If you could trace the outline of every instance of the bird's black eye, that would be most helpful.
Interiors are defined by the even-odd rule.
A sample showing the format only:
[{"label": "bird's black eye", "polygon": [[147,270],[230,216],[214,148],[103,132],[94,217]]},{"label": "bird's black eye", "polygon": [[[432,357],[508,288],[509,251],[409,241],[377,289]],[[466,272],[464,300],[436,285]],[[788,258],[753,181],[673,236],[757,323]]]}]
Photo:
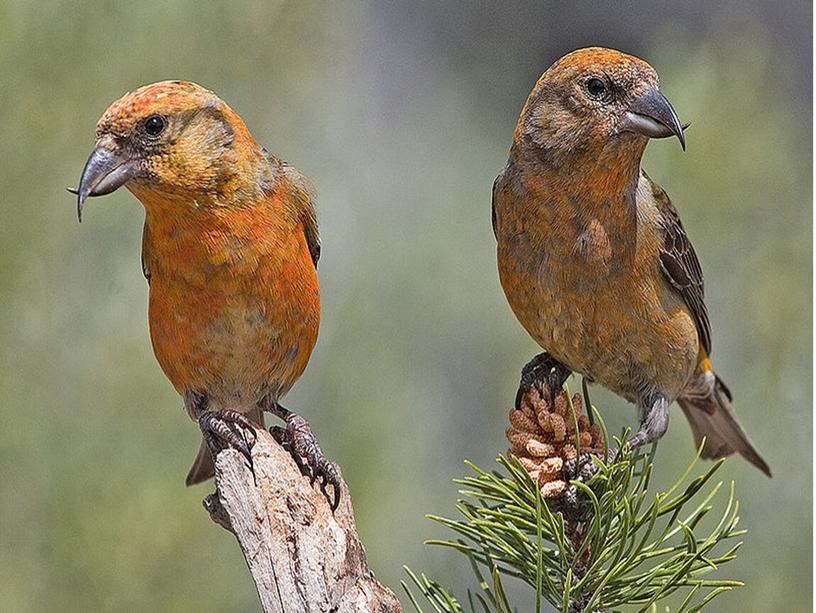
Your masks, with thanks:
[{"label": "bird's black eye", "polygon": [[165,118],[160,115],[152,115],[147,118],[144,124],[144,131],[149,135],[154,137],[159,135],[164,130],[166,123]]},{"label": "bird's black eye", "polygon": [[600,97],[604,95],[606,91],[606,85],[603,80],[596,77],[592,77],[586,81],[586,88],[589,94],[594,97]]}]

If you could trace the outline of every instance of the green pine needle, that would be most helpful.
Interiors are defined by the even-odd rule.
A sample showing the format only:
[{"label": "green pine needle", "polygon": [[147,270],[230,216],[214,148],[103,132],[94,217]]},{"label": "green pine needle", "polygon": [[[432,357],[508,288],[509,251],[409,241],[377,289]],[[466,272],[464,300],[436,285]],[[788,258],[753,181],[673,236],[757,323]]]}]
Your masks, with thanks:
[{"label": "green pine needle", "polygon": [[[682,592],[678,612],[698,611],[718,596],[743,584],[737,581],[709,578],[710,574],[735,558],[744,530],[737,529],[739,515],[732,482],[723,494],[722,482],[712,480],[723,460],[711,464],[698,476],[691,478],[703,445],[689,465],[666,491],[649,493],[655,452],[630,454],[624,444],[627,433],[616,443],[620,452],[606,463],[597,458],[598,472],[589,482],[571,481],[591,511],[580,526],[583,536],[574,541],[576,524],[559,511],[554,501],[542,498],[537,485],[516,458],[498,457],[499,469],[489,472],[467,462],[473,474],[455,482],[459,485],[458,520],[432,515],[428,518],[445,526],[458,536],[451,540],[428,540],[428,544],[447,547],[467,557],[479,588],[466,594],[469,611],[507,613],[513,611],[501,577],[517,578],[533,588],[538,611],[545,601],[563,613],[616,610],[624,606],[634,611],[658,611],[657,604],[676,592]],[[437,582],[406,569],[410,581],[435,612],[464,613],[462,603]],[[583,389],[587,406],[606,435],[606,427]],[[423,610],[406,582],[402,583],[416,611]],[[704,521],[716,512],[717,520]]]}]

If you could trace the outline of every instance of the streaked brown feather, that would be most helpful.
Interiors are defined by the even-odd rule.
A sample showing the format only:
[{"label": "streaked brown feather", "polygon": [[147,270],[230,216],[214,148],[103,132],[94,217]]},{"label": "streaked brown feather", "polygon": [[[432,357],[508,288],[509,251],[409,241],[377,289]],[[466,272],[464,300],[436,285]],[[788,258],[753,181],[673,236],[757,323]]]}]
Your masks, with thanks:
[{"label": "streaked brown feather", "polygon": [[664,190],[650,179],[644,171],[644,175],[652,187],[654,197],[663,215],[664,244],[659,255],[661,269],[672,287],[678,291],[692,313],[700,338],[701,345],[707,354],[711,354],[711,331],[709,318],[704,299],[704,279],[700,263],[681,221],[678,212]]}]

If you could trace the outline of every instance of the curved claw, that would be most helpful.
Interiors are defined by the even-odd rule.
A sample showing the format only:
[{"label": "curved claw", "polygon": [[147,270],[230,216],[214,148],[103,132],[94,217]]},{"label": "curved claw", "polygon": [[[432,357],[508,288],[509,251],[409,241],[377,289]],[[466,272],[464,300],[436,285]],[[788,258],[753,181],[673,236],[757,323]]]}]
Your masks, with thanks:
[{"label": "curved claw", "polygon": [[529,388],[526,389],[520,384],[515,396],[514,407],[518,410],[520,410],[523,397]]},{"label": "curved claw", "polygon": [[341,494],[340,481],[339,476],[333,464],[329,462],[322,476],[321,490],[328,500],[329,496],[327,489],[327,485],[331,484],[334,490],[334,496],[331,505],[332,512],[336,511],[339,505]]},{"label": "curved claw", "polygon": [[[283,448],[290,453],[304,476],[308,477],[311,485],[317,483],[323,494],[330,503],[333,512],[338,508],[340,499],[340,478],[336,468],[324,455],[314,435],[308,422],[303,418],[293,413],[289,412],[286,417],[286,427],[272,426],[270,432]],[[333,498],[328,494],[327,487],[330,483],[334,488],[335,492]]]},{"label": "curved claw", "polygon": [[520,381],[515,400],[515,408],[520,410],[522,398],[532,387],[536,382],[540,382],[549,384],[553,399],[562,388],[571,371],[545,351],[535,356],[522,368]]},{"label": "curved claw", "polygon": [[[255,436],[254,425],[243,414],[230,410],[221,411],[203,411],[199,417],[199,427],[214,459],[224,447],[230,447],[239,451],[247,460],[254,476],[254,467],[251,450],[255,442]],[[247,438],[247,432],[252,432],[252,438],[251,443]]]},{"label": "curved claw", "polygon": [[[330,505],[332,512],[335,512],[339,506],[340,498],[340,492],[339,488],[335,487],[334,490],[335,493],[332,501]],[[321,488],[323,493],[328,500],[329,495],[327,490],[325,486]]]}]

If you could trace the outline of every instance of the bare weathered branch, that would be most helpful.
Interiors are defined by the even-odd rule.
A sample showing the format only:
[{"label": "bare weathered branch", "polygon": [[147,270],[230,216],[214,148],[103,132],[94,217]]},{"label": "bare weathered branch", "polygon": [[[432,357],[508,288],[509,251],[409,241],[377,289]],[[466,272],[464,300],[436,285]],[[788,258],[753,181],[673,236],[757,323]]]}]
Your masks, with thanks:
[{"label": "bare weathered branch", "polygon": [[216,491],[203,501],[214,522],[235,533],[257,588],[263,609],[266,613],[317,612],[401,612],[401,606],[392,591],[377,581],[367,564],[365,552],[357,534],[349,490],[343,479],[340,506],[333,514],[323,493],[302,474],[289,454],[266,431],[259,431],[252,452],[255,480],[243,455],[232,449],[223,450],[216,459]]}]

